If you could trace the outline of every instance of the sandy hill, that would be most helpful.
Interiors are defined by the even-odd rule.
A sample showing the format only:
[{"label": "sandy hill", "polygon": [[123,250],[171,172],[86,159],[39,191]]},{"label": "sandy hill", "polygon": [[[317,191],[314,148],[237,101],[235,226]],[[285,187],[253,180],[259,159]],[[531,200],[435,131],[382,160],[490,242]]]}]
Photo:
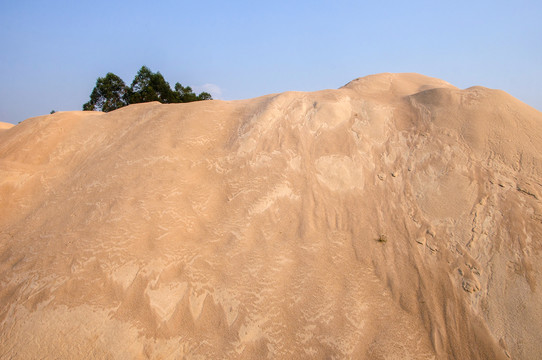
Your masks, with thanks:
[{"label": "sandy hill", "polygon": [[0,122],[0,131],[8,129],[14,126],[13,124],[8,123]]},{"label": "sandy hill", "polygon": [[169,105],[151,103],[129,106],[110,113],[66,112],[29,119],[0,133],[0,358],[305,359],[351,358],[360,359],[535,359],[542,351],[542,114],[503,92],[480,87],[461,90],[445,82],[416,74],[381,74],[354,80],[340,89],[314,92],[290,92],[241,101],[214,101]]}]

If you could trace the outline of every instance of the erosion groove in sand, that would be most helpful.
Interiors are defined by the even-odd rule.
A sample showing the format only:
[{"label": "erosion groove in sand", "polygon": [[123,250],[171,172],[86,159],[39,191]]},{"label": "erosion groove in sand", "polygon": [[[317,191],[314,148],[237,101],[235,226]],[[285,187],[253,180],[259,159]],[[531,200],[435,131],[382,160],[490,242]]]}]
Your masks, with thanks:
[{"label": "erosion groove in sand", "polygon": [[354,80],[337,91],[290,92],[241,101],[214,101],[169,105],[154,103],[132,105],[110,113],[65,112],[29,119],[14,127],[0,125],[0,358],[135,358],[292,359],[296,358],[437,359],[533,359],[542,352],[542,299],[540,295],[542,228],[542,114],[501,91],[478,87],[461,90],[443,81],[415,74],[380,74]]}]

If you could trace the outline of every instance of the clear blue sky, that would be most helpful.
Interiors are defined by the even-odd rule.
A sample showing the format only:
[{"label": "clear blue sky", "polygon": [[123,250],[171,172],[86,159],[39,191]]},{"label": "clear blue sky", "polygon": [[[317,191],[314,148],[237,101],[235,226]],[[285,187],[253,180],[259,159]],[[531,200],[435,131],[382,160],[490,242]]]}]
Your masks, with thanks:
[{"label": "clear blue sky", "polygon": [[199,91],[210,90],[217,97],[227,100],[247,98],[290,90],[310,91],[338,87],[357,77],[383,72],[416,72],[443,79],[461,88],[478,85],[501,89],[542,111],[542,1],[462,1],[346,1],[340,0],[314,1],[148,1],[0,0],[0,121],[16,123],[29,117],[46,114],[52,111],[79,110],[88,99],[98,77],[112,71],[129,84],[142,64],[161,72],[171,85],[178,81]]}]

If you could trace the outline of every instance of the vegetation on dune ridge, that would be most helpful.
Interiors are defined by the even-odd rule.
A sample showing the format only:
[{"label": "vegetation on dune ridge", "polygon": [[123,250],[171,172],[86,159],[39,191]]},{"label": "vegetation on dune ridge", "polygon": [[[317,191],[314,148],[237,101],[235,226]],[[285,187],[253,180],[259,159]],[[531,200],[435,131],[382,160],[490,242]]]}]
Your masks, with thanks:
[{"label": "vegetation on dune ridge", "polygon": [[212,100],[212,95],[204,91],[196,95],[189,86],[184,87],[178,81],[172,90],[169,84],[159,72],[153,73],[147,66],[142,66],[129,87],[124,82],[120,77],[110,72],[104,77],[99,77],[87,103],[83,104],[83,110],[92,111],[101,111],[108,112],[131,104],[158,101],[162,103],[180,103],[204,100]]}]

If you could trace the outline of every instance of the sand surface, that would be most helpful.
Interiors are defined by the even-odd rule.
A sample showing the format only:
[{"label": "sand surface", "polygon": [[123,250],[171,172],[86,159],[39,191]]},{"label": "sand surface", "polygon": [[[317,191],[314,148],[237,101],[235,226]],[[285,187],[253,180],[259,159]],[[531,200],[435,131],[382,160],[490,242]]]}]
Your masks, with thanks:
[{"label": "sand surface", "polygon": [[354,80],[338,90],[281,93],[243,101],[214,101],[169,105],[154,103],[132,105],[107,114],[95,112],[65,112],[29,119],[0,133],[0,358],[199,359],[537,359],[542,352],[542,114],[501,91],[478,87],[461,90],[441,80],[414,74],[380,74]]},{"label": "sand surface", "polygon": [[0,122],[0,131],[9,129],[10,128],[14,126],[13,124],[8,123]]}]

